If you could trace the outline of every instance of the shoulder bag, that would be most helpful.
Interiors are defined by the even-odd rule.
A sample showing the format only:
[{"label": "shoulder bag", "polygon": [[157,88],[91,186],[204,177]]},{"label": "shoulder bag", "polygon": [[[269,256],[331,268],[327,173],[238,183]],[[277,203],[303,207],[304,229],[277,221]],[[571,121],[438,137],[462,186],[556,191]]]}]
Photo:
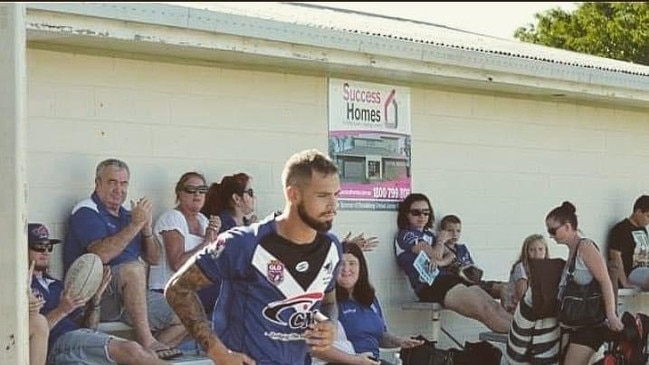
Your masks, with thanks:
[{"label": "shoulder bag", "polygon": [[566,283],[561,301],[559,316],[559,322],[566,327],[588,327],[600,325],[606,319],[604,302],[601,289],[598,281],[594,277],[589,284],[583,285],[577,284],[574,280],[574,275],[575,263],[581,241],[581,239],[570,262],[567,274]]}]

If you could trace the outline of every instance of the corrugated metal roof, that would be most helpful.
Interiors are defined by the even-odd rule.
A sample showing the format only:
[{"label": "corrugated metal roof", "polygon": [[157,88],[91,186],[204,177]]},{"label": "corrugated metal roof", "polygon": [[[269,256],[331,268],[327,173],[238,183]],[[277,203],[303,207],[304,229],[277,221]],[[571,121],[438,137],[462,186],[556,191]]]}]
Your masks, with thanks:
[{"label": "corrugated metal roof", "polygon": [[498,38],[435,24],[412,20],[320,6],[312,4],[293,3],[253,2],[248,3],[232,2],[198,2],[177,3],[173,5],[185,6],[214,11],[283,22],[324,29],[328,29],[380,38],[391,39],[438,47],[444,47],[522,59],[526,59],[583,68],[641,76],[649,76],[649,66],[640,65],[517,41]]}]

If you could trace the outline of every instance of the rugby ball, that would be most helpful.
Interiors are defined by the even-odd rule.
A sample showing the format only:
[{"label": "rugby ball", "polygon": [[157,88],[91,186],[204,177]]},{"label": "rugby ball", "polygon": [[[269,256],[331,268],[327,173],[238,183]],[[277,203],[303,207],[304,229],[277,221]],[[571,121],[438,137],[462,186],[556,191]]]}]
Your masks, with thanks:
[{"label": "rugby ball", "polygon": [[64,284],[64,288],[68,290],[71,296],[77,296],[85,301],[89,300],[97,291],[102,281],[103,273],[103,263],[98,255],[91,253],[86,253],[77,258],[70,266],[65,276]]}]

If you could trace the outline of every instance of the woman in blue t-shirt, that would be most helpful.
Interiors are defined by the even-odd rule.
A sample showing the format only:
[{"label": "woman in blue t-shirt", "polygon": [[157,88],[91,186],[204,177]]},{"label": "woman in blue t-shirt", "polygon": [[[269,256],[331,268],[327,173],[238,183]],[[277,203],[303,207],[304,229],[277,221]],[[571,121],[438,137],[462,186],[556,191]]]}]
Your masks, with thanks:
[{"label": "woman in blue t-shirt", "polygon": [[[379,348],[408,348],[424,344],[421,340],[400,337],[388,332],[379,302],[376,296],[374,287],[370,284],[367,264],[362,251],[357,244],[350,242],[343,242],[343,255],[336,287],[336,293],[339,316],[338,320],[342,325],[348,341],[352,344],[354,350],[353,354],[346,353],[334,347],[322,352],[314,353],[315,356],[331,363],[347,363],[374,365],[379,364]],[[383,359],[381,363],[388,364]]]},{"label": "woman in blue t-shirt", "polygon": [[[445,242],[451,238],[450,232],[442,230],[437,236],[431,231],[434,223],[434,214],[430,201],[426,195],[418,193],[411,193],[400,203],[397,220],[398,232],[396,236],[397,262],[407,275],[411,286],[421,302],[436,302],[462,315],[478,320],[495,332],[508,333],[512,319],[512,315],[506,311],[484,290],[476,285],[466,286],[458,276],[448,271],[443,267],[448,265],[456,258],[445,246]],[[431,269],[438,266],[439,272],[430,284],[422,279],[420,273],[415,266],[415,260],[422,251],[429,257]]]}]

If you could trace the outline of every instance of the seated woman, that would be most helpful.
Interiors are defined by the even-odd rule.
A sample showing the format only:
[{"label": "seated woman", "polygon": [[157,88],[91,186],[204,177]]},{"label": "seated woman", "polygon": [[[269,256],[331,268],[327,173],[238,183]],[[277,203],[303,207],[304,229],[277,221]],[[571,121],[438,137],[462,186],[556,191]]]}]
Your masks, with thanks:
[{"label": "seated woman", "polygon": [[[200,211],[205,203],[205,195],[208,189],[204,176],[197,172],[187,172],[181,176],[175,186],[176,206],[162,213],[155,224],[153,232],[158,240],[162,244],[161,257],[158,265],[150,266],[149,279],[149,289],[162,292],[169,278],[196,252],[215,240],[221,225],[219,217],[212,217],[208,220]],[[214,304],[208,299],[214,297],[219,293],[212,293],[208,288],[198,293],[208,314],[212,311]]]},{"label": "seated woman", "polygon": [[[455,257],[451,254],[446,254],[445,244],[450,237],[447,231],[442,231],[436,236],[431,230],[434,220],[434,212],[429,200],[424,194],[414,193],[409,195],[400,203],[397,221],[399,230],[396,237],[396,242],[402,252],[398,253],[397,262],[407,275],[412,288],[421,302],[436,302],[460,314],[477,320],[483,323],[494,332],[507,333],[513,316],[508,312],[484,290],[476,285],[467,286],[460,278],[444,269]],[[420,275],[415,266],[415,260],[421,251],[427,255],[432,266],[440,266],[439,273],[430,285],[420,279]]]},{"label": "seated woman", "polygon": [[212,183],[207,194],[205,204],[200,211],[207,217],[216,216],[220,218],[222,224],[219,233],[223,232],[237,226],[246,226],[255,221],[256,217],[253,215],[255,211],[255,201],[254,190],[252,187],[252,178],[247,174],[241,173],[223,177],[220,182]]},{"label": "seated woman", "polygon": [[547,243],[542,235],[538,234],[533,234],[525,237],[518,260],[511,267],[508,284],[505,294],[500,302],[509,313],[514,313],[516,307],[528,288],[528,284],[530,275],[530,266],[529,264],[531,259],[547,259],[549,256]]},{"label": "seated woman", "polygon": [[[369,281],[369,275],[366,261],[362,250],[357,244],[350,242],[343,242],[343,255],[336,287],[336,293],[339,316],[338,320],[342,325],[348,341],[353,345],[353,353],[345,352],[334,346],[324,351],[315,353],[311,355],[330,363],[360,364],[375,365],[379,363],[379,348],[410,348],[424,343],[420,340],[398,337],[388,331],[374,288]],[[380,363],[387,363],[383,359]]]}]

